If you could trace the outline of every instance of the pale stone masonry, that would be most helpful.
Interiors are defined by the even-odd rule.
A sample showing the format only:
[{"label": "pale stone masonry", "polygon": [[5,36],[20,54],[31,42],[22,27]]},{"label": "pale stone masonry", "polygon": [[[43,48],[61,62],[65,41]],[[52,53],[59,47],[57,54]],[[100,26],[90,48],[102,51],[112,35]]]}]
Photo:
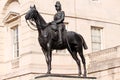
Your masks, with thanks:
[{"label": "pale stone masonry", "polygon": [[[72,31],[74,31],[81,34],[84,38],[89,48],[88,50],[84,51],[85,56],[87,63],[88,76],[97,77],[98,80],[119,80],[120,70],[119,60],[120,54],[120,46],[119,48],[120,42],[120,0],[60,0],[61,4],[62,4],[62,8],[65,12],[66,17],[65,18],[65,22],[67,22],[66,26],[67,30]],[[46,64],[45,59],[38,42],[38,36],[37,31],[34,31],[30,29],[27,25],[25,21],[25,14],[29,9],[29,7],[35,4],[37,9],[41,14],[46,21],[47,22],[49,22],[53,20],[53,15],[56,13],[54,5],[57,0],[0,0],[0,80],[28,80],[38,75],[46,72]],[[52,73],[71,74],[77,74],[77,68],[76,64],[70,55],[67,51],[54,51],[53,53],[52,68],[53,66]],[[91,30],[92,27],[98,28],[97,39],[94,40],[99,42],[97,43],[101,45],[99,46],[93,46],[92,36],[93,37],[95,37]],[[100,47],[101,50],[96,52],[92,52],[92,49],[97,49]]]},{"label": "pale stone masonry", "polygon": [[98,80],[107,80],[105,79],[112,80],[119,80],[120,78],[119,74],[120,76],[120,46],[118,46],[111,48],[107,49],[97,52],[90,54],[88,54],[89,57],[91,61],[90,64],[89,69],[88,67],[89,74],[93,76],[93,75],[96,76],[97,76]]}]

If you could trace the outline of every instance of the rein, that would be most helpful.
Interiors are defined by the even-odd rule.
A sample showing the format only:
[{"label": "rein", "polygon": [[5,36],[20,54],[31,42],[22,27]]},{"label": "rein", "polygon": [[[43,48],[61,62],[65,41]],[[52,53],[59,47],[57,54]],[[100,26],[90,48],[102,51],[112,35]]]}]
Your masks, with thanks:
[{"label": "rein", "polygon": [[[28,21],[26,19],[26,22],[30,29],[35,30],[33,31],[37,31],[37,29],[33,28],[29,25]],[[29,20],[30,23],[35,27],[37,26],[30,21],[32,20]]]}]

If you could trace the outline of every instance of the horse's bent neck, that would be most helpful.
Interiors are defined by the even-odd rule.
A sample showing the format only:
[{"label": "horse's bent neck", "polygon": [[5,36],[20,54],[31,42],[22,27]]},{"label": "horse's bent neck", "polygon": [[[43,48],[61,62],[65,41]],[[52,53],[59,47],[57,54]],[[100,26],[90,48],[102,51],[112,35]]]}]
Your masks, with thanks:
[{"label": "horse's bent neck", "polygon": [[38,12],[38,10],[36,13],[35,22],[39,31],[39,29],[44,29],[45,28],[47,24],[43,18]]}]

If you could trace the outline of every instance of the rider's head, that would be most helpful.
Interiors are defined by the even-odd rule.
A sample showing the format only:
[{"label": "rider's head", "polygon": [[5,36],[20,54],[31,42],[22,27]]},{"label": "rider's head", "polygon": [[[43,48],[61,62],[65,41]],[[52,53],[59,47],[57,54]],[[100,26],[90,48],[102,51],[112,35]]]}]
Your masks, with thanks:
[{"label": "rider's head", "polygon": [[61,6],[60,1],[57,1],[55,5],[56,10],[59,11],[61,10]]}]

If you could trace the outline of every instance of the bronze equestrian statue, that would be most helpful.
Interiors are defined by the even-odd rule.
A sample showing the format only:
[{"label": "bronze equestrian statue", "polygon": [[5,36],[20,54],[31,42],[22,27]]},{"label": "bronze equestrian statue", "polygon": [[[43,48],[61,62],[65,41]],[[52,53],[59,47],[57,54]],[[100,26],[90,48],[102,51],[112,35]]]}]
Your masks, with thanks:
[{"label": "bronze equestrian statue", "polygon": [[[51,23],[48,24],[39,13],[36,8],[34,4],[34,6],[29,8],[31,9],[26,13],[25,17],[26,21],[31,21],[31,20],[35,22],[36,24],[36,25],[38,32],[38,40],[43,52],[45,56],[46,61],[48,70],[47,73],[48,74],[52,73],[51,72],[51,68],[52,54],[52,50],[58,50],[67,49],[70,53],[73,58],[76,62],[78,67],[78,75],[81,76],[82,74],[80,60],[77,55],[77,52],[81,58],[83,65],[84,71],[83,76],[86,77],[86,63],[83,53],[83,47],[84,49],[88,49],[88,48],[83,37],[79,34],[72,31],[69,31],[63,30],[63,32],[59,34],[64,34],[60,37],[62,38],[62,42],[63,43],[59,44],[59,38],[58,34],[59,36],[58,30],[53,30],[53,26],[55,26],[56,25],[61,27],[61,25],[64,26],[64,22],[63,24],[64,18],[64,13],[63,11],[59,13],[59,11],[55,16],[55,20]],[[63,20],[59,22],[61,23],[57,23],[58,17],[59,16],[63,16],[62,19]],[[56,22],[55,23],[55,24],[52,23]],[[56,6],[58,6],[57,4]]]}]

